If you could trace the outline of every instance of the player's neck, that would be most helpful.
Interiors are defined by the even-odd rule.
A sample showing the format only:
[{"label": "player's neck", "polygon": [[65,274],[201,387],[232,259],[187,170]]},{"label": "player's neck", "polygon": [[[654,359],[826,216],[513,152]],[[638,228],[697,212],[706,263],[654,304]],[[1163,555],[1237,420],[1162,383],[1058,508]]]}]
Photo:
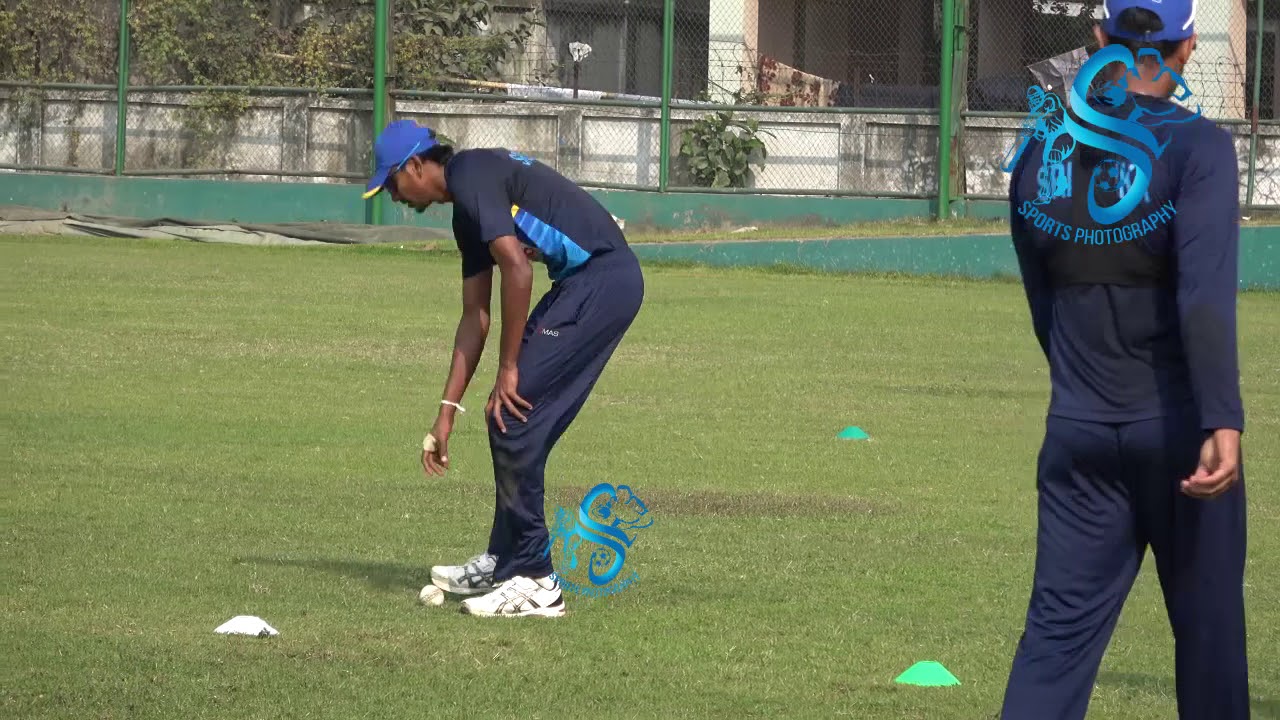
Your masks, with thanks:
[{"label": "player's neck", "polygon": [[1156,84],[1133,84],[1129,89],[1130,94],[1151,97],[1159,99],[1166,99],[1172,94],[1168,89]]},{"label": "player's neck", "polygon": [[[1131,95],[1139,95],[1162,99],[1167,99],[1173,94],[1174,84],[1167,76],[1157,81],[1150,80],[1141,74],[1136,79],[1131,75],[1125,76],[1125,91]],[[1118,80],[1121,75],[1117,74],[1112,80]],[[1140,73],[1150,72],[1143,69]]]}]

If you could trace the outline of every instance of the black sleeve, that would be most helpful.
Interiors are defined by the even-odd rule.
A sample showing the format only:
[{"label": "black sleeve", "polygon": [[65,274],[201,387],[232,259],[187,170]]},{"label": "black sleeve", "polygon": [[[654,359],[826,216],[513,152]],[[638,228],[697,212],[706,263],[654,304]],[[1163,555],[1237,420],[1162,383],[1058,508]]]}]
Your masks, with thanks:
[{"label": "black sleeve", "polygon": [[1034,332],[1044,354],[1048,359],[1053,312],[1052,288],[1043,256],[1035,245],[1030,229],[1021,213],[1022,203],[1017,190],[1028,153],[1024,152],[1010,175],[1009,195],[1010,213],[1010,233],[1019,266],[1022,282],[1029,308]]},{"label": "black sleeve", "polygon": [[506,158],[479,154],[457,157],[451,165],[448,180],[448,190],[457,209],[462,210],[475,224],[475,233],[480,243],[486,246],[499,237],[515,234],[515,227],[511,209],[513,204],[507,189],[507,182],[512,172],[511,164]]},{"label": "black sleeve", "polygon": [[1238,248],[1239,234],[1239,200],[1237,155],[1230,134],[1215,127],[1212,133],[1191,143],[1188,157],[1180,177],[1172,229],[1177,271],[1177,299],[1183,347],[1203,430],[1232,429],[1243,431],[1243,412],[1239,380],[1237,332]]},{"label": "black sleeve", "polygon": [[490,269],[495,262],[486,245],[481,241],[477,226],[466,214],[455,207],[453,222],[453,229],[457,246],[461,256],[462,264],[462,274],[464,279],[471,277]]}]

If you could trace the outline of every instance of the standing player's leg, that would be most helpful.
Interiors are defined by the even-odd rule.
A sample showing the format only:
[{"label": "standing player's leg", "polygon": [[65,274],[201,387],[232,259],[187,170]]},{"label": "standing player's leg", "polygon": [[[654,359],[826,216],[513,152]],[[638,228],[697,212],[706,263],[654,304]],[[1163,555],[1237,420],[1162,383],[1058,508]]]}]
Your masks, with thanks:
[{"label": "standing player's leg", "polygon": [[1001,720],[1080,720],[1085,717],[1098,668],[1141,563],[1146,544],[1134,521],[1131,492],[1121,465],[1117,432],[1114,426],[1049,417],[1038,463],[1038,530],[1034,580],[1024,630],[1010,671]]},{"label": "standing player's leg", "polygon": [[504,433],[490,420],[489,433],[494,465],[497,503],[494,538],[498,559],[493,581],[503,584],[491,594],[465,602],[462,610],[479,615],[563,615],[563,603],[557,582],[549,578],[554,569],[546,550],[549,538],[544,515],[545,467],[553,446],[581,409],[617,345],[638,313],[644,292],[639,268],[615,261],[592,268],[561,283],[556,300],[530,334],[520,356],[518,393],[533,405],[523,423],[503,411]]},{"label": "standing player's leg", "polygon": [[545,522],[545,469],[551,451],[563,433],[577,416],[621,338],[617,337],[607,345],[583,352],[585,363],[575,377],[551,395],[542,395],[542,404],[548,408],[542,424],[524,436],[511,434],[511,420],[504,418],[509,430],[504,434],[491,424],[489,433],[497,483],[498,511],[500,518],[496,523],[495,539],[503,538],[493,578],[497,584],[516,576],[535,578],[545,577],[553,572],[551,560],[545,553],[549,537]]},{"label": "standing player's leg", "polygon": [[1143,498],[1141,519],[1150,538],[1174,638],[1178,713],[1181,720],[1245,720],[1250,717],[1244,598],[1243,594],[1246,548],[1246,521],[1243,467],[1239,482],[1225,494],[1212,500],[1197,500],[1181,493],[1178,481],[1194,473],[1203,436],[1196,417],[1169,418],[1134,424],[1126,428],[1121,440],[1142,483]]},{"label": "standing player's leg", "polygon": [[577,315],[586,296],[573,286],[570,293],[562,283],[552,289],[531,315],[525,329],[518,366],[519,374],[518,394],[535,407],[525,413],[527,421],[522,423],[505,411],[501,414],[507,432],[501,432],[490,416],[486,417],[495,481],[495,508],[489,548],[490,554],[503,559],[501,574],[495,567],[494,584],[499,585],[513,576],[511,569],[520,554],[521,538],[530,530],[545,525],[542,502],[533,497],[534,491],[540,491],[546,460],[546,451],[551,427],[546,418],[556,412],[555,397],[565,379],[555,368],[566,366],[556,362],[562,354],[563,343],[554,343]]},{"label": "standing player's leg", "polygon": [[[526,389],[523,379],[527,358],[534,358],[527,350],[537,331],[546,323],[550,312],[561,313],[566,301],[562,299],[563,286],[554,286],[541,299],[531,312],[524,329],[522,339],[521,357],[519,364],[521,379],[520,396],[532,402],[531,395],[524,394]],[[512,533],[508,523],[509,515],[505,508],[511,507],[511,488],[503,483],[495,483],[495,499],[494,516],[487,553],[496,558],[509,555],[512,550],[509,540]],[[493,449],[493,434],[496,428],[489,416],[484,419],[490,436],[491,456]],[[508,415],[503,418],[509,432],[520,423]],[[493,456],[496,477],[507,475],[498,471],[499,457]],[[494,585],[500,584],[505,578],[494,578]],[[509,459],[504,457],[500,460],[504,465],[510,463]]]},{"label": "standing player's leg", "polygon": [[[503,547],[507,533],[504,520],[505,516],[501,511],[503,501],[499,496],[495,501],[494,519],[486,552],[476,555],[460,565],[432,566],[431,571],[432,583],[445,591],[460,595],[478,595],[490,592],[497,586],[494,576],[499,553]],[[545,294],[531,312],[523,333],[522,342],[527,345],[535,329],[555,301],[559,293],[557,288]]]}]

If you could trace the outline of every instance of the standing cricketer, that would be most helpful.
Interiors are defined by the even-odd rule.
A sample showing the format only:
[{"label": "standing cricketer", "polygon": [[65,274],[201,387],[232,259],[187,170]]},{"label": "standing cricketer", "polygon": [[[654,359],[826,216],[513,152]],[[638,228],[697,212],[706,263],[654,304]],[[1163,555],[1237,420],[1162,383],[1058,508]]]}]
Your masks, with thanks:
[{"label": "standing cricketer", "polygon": [[[1152,163],[1148,192],[1131,217],[1150,220],[1139,237],[1096,244],[1086,238],[1104,236],[1088,211],[1091,172],[1110,156],[1081,144],[1068,162],[1068,192],[1044,206],[1029,202],[1044,185],[1042,146],[1032,141],[1013,170],[1010,189],[1012,234],[1036,336],[1048,360],[1052,392],[1038,464],[1038,528],[1034,579],[1024,628],[1008,681],[1001,717],[1007,720],[1076,720],[1085,717],[1099,665],[1148,546],[1152,549],[1175,642],[1177,702],[1180,720],[1240,720],[1250,717],[1243,581],[1246,551],[1246,508],[1240,444],[1244,423],[1239,383],[1236,304],[1239,206],[1237,156],[1229,133],[1167,99],[1194,48],[1194,0],[1107,0],[1096,36],[1100,45],[1123,44],[1137,57],[1136,72],[1112,63],[1110,96],[1095,107],[1116,117],[1161,117],[1167,120],[1149,130],[1169,146]],[[1040,211],[1078,229],[1066,234],[1036,213]],[[1152,47],[1162,60],[1138,52]]]},{"label": "standing cricketer", "polygon": [[[422,464],[428,475],[443,475],[449,464],[447,449],[456,411],[479,362],[488,335],[493,267],[500,269],[502,318],[497,378],[485,410],[496,485],[495,511],[487,551],[458,566],[432,567],[432,583],[449,592],[471,596],[462,603],[462,612],[480,616],[563,616],[566,608],[548,551],[549,534],[544,521],[544,471],[551,449],[574,419],[643,304],[643,280],[640,265],[611,214],[584,190],[543,164],[506,149],[457,150],[438,142],[434,131],[404,119],[388,125],[375,142],[376,172],[367,186],[366,199],[386,188],[393,200],[423,212],[432,203],[453,204],[453,227],[462,267],[462,315],[457,328],[451,364],[438,417],[424,441]],[[531,260],[545,263],[553,284],[530,313],[533,278]]]}]

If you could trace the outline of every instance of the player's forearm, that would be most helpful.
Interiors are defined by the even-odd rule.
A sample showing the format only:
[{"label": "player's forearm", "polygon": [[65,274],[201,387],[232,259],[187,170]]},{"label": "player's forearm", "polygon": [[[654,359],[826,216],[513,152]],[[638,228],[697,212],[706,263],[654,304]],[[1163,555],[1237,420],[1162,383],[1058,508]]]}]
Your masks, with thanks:
[{"label": "player's forearm", "polygon": [[526,263],[503,268],[501,274],[501,293],[502,315],[501,342],[499,364],[499,370],[516,369],[525,327],[527,322],[533,283],[532,267]]},{"label": "player's forearm", "polygon": [[[485,345],[490,324],[489,314],[481,309],[465,310],[457,328],[449,373],[444,390],[442,399],[452,402],[460,402],[478,366]],[[451,419],[455,410],[452,406],[442,405],[440,413]]]}]

